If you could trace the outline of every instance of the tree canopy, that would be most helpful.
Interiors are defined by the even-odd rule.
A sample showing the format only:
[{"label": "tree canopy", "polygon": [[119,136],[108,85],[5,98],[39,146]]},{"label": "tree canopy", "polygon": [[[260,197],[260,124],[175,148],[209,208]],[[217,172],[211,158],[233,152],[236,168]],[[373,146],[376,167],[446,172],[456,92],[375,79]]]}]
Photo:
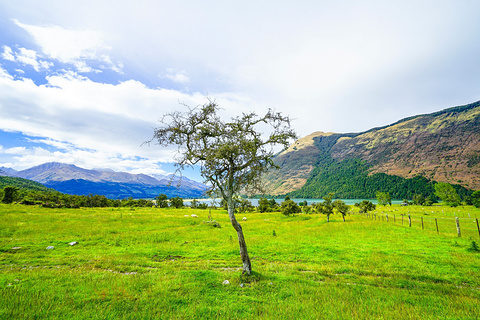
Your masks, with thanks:
[{"label": "tree canopy", "polygon": [[260,177],[268,170],[276,167],[272,160],[279,146],[287,149],[291,140],[298,138],[290,125],[290,118],[270,110],[261,118],[254,112],[242,114],[227,121],[222,120],[219,114],[220,109],[215,101],[210,101],[206,104],[192,108],[188,107],[188,112],[176,111],[166,115],[160,120],[161,126],[155,129],[152,141],[156,141],[161,146],[175,145],[178,147],[175,160],[179,170],[187,166],[198,165],[205,182],[211,186],[209,193],[219,195],[227,202],[230,220],[238,235],[244,273],[251,274],[251,265],[241,227],[234,216],[234,197],[242,190],[254,190],[261,191]]},{"label": "tree canopy", "polygon": [[459,205],[461,201],[459,196],[457,192],[451,184],[440,182],[435,184],[435,195],[448,205],[452,207],[455,207]]}]

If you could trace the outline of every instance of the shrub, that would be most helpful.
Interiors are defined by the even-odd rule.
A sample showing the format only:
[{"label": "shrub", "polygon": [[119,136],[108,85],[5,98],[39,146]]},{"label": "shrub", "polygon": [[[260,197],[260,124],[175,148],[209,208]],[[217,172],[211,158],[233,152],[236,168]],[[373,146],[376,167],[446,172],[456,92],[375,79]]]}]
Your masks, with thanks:
[{"label": "shrub", "polygon": [[281,203],[281,213],[285,215],[296,214],[294,213],[299,213],[301,212],[301,208],[292,200],[287,200]]}]

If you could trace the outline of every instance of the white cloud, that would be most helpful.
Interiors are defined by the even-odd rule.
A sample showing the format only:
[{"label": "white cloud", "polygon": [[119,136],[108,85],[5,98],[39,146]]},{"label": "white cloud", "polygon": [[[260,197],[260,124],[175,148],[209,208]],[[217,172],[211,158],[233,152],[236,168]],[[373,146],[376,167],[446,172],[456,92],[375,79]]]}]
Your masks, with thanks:
[{"label": "white cloud", "polygon": [[[262,2],[246,0],[242,2],[212,1],[210,6],[198,1],[159,2],[140,0],[134,4],[124,1],[39,1],[4,1],[5,14],[32,37],[40,48],[35,56],[22,55],[33,67],[42,68],[41,60],[70,64],[60,67],[76,71],[59,74],[51,66],[46,85],[39,86],[29,79],[13,80],[14,69],[0,69],[0,128],[9,128],[73,144],[76,148],[106,152],[109,156],[101,159],[129,159],[135,156],[169,161],[172,153],[155,147],[138,147],[140,143],[149,138],[159,116],[180,107],[178,101],[193,106],[205,102],[204,94],[217,100],[227,116],[254,110],[261,114],[269,106],[296,118],[293,124],[302,136],[318,130],[339,132],[360,131],[394,122],[403,117],[479,100],[478,85],[480,81],[480,46],[475,39],[480,23],[476,16],[480,9],[480,2],[439,2],[435,4],[410,0],[394,1],[359,1]],[[11,44],[2,47],[4,62],[15,60],[20,47]],[[187,85],[194,94],[187,94],[171,89]],[[125,74],[117,79],[105,70]],[[78,74],[90,75],[93,81]]]},{"label": "white cloud", "polygon": [[98,72],[100,71],[87,65],[88,61],[102,62],[106,67],[117,72],[121,72],[122,64],[114,64],[109,56],[105,52],[110,50],[111,48],[105,44],[104,38],[101,32],[89,30],[79,30],[65,29],[58,26],[37,26],[22,23],[14,19],[15,24],[22,28],[30,34],[38,45],[42,48],[43,53],[52,59],[75,66],[77,71],[86,73],[94,71]]},{"label": "white cloud", "polygon": [[[56,151],[51,151],[41,147],[36,147],[28,148],[24,147],[4,148],[0,145],[0,154],[7,154],[13,156],[14,163],[2,163],[0,166],[12,167],[16,170],[22,170],[30,168],[34,166],[49,162],[58,162],[70,164],[74,164],[80,167],[88,169],[111,169],[115,171],[135,173],[154,174],[167,174],[170,173],[162,169],[161,165],[158,161],[146,159],[124,158],[104,152],[92,150],[84,150],[72,148],[67,143],[67,148]],[[61,146],[65,144],[57,141],[56,146]],[[40,144],[43,140],[37,140]],[[53,141],[46,141],[45,142],[50,143]]]},{"label": "white cloud", "polygon": [[[38,137],[29,142],[40,143],[57,148],[58,152],[51,152],[44,149],[36,149],[17,156],[18,165],[24,168],[44,162],[57,161],[75,164],[89,168],[109,167],[115,170],[128,170],[134,172],[162,173],[158,162],[173,162],[175,148],[161,148],[154,144],[141,146],[143,142],[152,138],[153,128],[159,125],[157,121],[163,114],[184,108],[179,102],[194,106],[205,103],[205,97],[199,93],[187,94],[173,90],[148,88],[140,82],[131,80],[114,85],[95,82],[71,72],[65,74],[47,77],[48,83],[44,85],[38,85],[28,79],[0,78],[0,129],[21,132],[27,135]],[[234,95],[218,95],[216,100],[230,112],[247,109],[246,100]]]},{"label": "white cloud", "polygon": [[185,71],[176,71],[172,68],[167,68],[165,77],[176,83],[185,84],[189,82],[190,82],[190,80]]},{"label": "white cloud", "polygon": [[41,60],[39,60],[36,51],[27,49],[25,48],[19,48],[19,52],[16,54],[16,58],[15,60],[25,65],[29,65],[34,68],[34,70],[38,72],[41,70],[47,70],[54,65],[53,64],[53,63]]},{"label": "white cloud", "polygon": [[43,60],[41,60],[36,51],[27,49],[22,47],[18,49],[18,52],[13,52],[12,48],[8,46],[4,45],[3,48],[4,50],[2,54],[3,59],[10,61],[15,61],[20,63],[26,66],[31,66],[34,70],[38,72],[42,70],[46,70],[50,69],[53,65],[53,63]]},{"label": "white cloud", "polygon": [[8,148],[0,150],[1,152],[1,153],[13,155],[24,155],[27,151],[28,150],[24,147],[15,147],[11,148]]},{"label": "white cloud", "polygon": [[11,47],[4,45],[3,48],[4,50],[2,54],[2,58],[9,61],[15,61],[15,56],[14,58],[13,52],[11,48]]},{"label": "white cloud", "polygon": [[0,65],[0,78],[4,78],[8,79],[13,80],[13,78],[8,72],[8,71],[3,68],[1,64]]}]

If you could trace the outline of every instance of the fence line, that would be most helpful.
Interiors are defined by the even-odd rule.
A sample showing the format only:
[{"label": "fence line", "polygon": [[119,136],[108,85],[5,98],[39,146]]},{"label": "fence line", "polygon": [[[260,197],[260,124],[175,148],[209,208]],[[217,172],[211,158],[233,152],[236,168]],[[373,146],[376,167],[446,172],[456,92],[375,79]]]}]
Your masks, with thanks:
[{"label": "fence line", "polygon": [[[393,223],[404,225],[405,223],[404,218],[408,217],[408,227],[421,227],[422,230],[427,230],[436,231],[439,235],[440,233],[449,234],[457,234],[458,237],[466,236],[473,237],[480,236],[480,223],[475,214],[475,218],[469,218],[451,217],[447,218],[441,217],[428,217],[420,216],[420,217],[409,214],[400,214],[401,218],[401,223],[396,214],[393,214]],[[368,218],[376,221],[380,221],[388,223],[392,223],[392,220],[388,213],[382,214],[374,212],[376,213],[360,213]]]}]

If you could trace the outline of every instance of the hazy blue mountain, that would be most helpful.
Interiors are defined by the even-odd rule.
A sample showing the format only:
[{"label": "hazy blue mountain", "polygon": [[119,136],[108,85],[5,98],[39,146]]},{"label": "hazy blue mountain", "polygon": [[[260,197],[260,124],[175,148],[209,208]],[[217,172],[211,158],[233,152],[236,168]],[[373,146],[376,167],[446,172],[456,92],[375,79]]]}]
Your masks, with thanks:
[{"label": "hazy blue mountain", "polygon": [[158,176],[159,179],[145,174],[132,174],[124,172],[117,172],[106,169],[92,170],[81,168],[74,165],[55,162],[40,165],[21,171],[17,171],[7,168],[1,168],[0,175],[21,177],[22,178],[32,180],[64,193],[80,195],[97,194],[104,195],[111,199],[134,198],[153,198],[163,193],[170,197],[177,196],[188,198],[200,198],[208,187],[204,185],[184,177],[180,182],[176,179],[170,184],[171,178],[167,176]]}]

